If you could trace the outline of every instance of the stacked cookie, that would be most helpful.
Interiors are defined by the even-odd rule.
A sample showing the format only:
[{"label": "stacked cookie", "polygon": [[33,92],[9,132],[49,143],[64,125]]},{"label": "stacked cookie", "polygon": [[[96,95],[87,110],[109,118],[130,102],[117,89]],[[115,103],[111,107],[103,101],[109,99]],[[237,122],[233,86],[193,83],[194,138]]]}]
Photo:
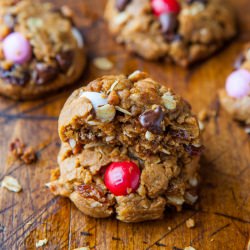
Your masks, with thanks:
[{"label": "stacked cookie", "polygon": [[162,218],[166,206],[175,206],[179,211],[184,203],[194,204],[198,197],[196,192],[199,180],[198,172],[200,153],[202,149],[199,127],[196,118],[192,113],[190,105],[170,89],[164,87],[152,79],[145,73],[137,71],[127,77],[123,75],[113,76],[104,76],[73,92],[63,107],[59,119],[59,134],[62,144],[58,158],[59,168],[52,174],[52,180],[48,185],[54,194],[69,197],[81,211],[88,215],[99,218],[108,217],[115,213],[119,221],[134,222]]},{"label": "stacked cookie", "polygon": [[82,73],[85,63],[84,45],[81,35],[72,23],[70,12],[66,9],[56,10],[49,4],[43,4],[29,0],[24,0],[20,1],[0,1],[0,39],[1,43],[0,64],[0,93],[14,99],[32,99],[38,97],[67,85],[71,84],[77,80]]}]

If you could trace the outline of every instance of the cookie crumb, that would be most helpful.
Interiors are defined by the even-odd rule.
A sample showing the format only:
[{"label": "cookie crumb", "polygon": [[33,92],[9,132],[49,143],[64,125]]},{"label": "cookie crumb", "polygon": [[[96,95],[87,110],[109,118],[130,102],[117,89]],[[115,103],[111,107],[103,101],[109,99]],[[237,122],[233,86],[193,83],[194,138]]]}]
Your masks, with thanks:
[{"label": "cookie crumb", "polygon": [[16,192],[16,193],[21,191],[22,189],[22,188],[18,181],[16,180],[18,179],[16,179],[11,176],[5,176],[1,184],[2,187],[4,187],[10,191],[15,192]]},{"label": "cookie crumb", "polygon": [[48,240],[46,238],[42,240],[40,240],[37,242],[36,243],[36,248],[41,247],[47,244]]},{"label": "cookie crumb", "polygon": [[195,226],[195,222],[192,218],[188,218],[190,219],[186,220],[186,224],[187,228],[194,228]]},{"label": "cookie crumb", "polygon": [[110,70],[112,69],[114,65],[113,64],[108,58],[102,57],[98,57],[93,60],[93,65],[94,63],[95,67],[101,70]]},{"label": "cookie crumb", "polygon": [[20,139],[16,138],[12,143],[11,141],[10,147],[10,151],[14,158],[20,160],[26,164],[30,164],[36,161],[37,159],[36,154],[33,148],[25,145]]},{"label": "cookie crumb", "polygon": [[169,226],[168,229],[170,231],[173,229]]},{"label": "cookie crumb", "polygon": [[187,246],[189,247],[185,247],[184,250],[197,250],[191,246]]},{"label": "cookie crumb", "polygon": [[212,238],[209,240],[212,242],[215,240]]},{"label": "cookie crumb", "polygon": [[247,250],[250,250],[250,239],[249,239],[247,247]]}]

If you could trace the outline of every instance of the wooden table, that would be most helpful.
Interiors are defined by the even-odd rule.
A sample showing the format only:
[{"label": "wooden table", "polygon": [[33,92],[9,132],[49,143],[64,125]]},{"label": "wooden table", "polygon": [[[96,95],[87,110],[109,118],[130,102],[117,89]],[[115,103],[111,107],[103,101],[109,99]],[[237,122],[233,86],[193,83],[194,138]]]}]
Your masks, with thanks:
[{"label": "wooden table", "polygon": [[[82,79],[78,86],[104,74],[113,73],[129,73],[136,69],[146,70],[156,79],[173,88],[193,104],[193,111],[198,112],[204,108],[218,112],[217,118],[211,119],[205,126],[204,139],[206,150],[202,159],[201,173],[203,180],[200,193],[199,210],[186,209],[181,213],[168,213],[163,220],[136,224],[125,224],[113,219],[100,220],[89,218],[80,213],[68,199],[53,196],[43,185],[50,179],[50,170],[56,167],[56,159],[60,144],[57,132],[57,120],[60,110],[68,96],[76,86],[38,101],[22,103],[12,101],[5,98],[0,98],[0,140],[1,144],[0,167],[0,182],[6,174],[17,178],[23,187],[23,191],[17,194],[0,188],[0,249],[6,250],[15,249],[35,249],[35,243],[46,238],[48,242],[43,249],[73,249],[79,247],[88,246],[92,249],[108,250],[113,249],[166,249],[170,250],[181,249],[191,245],[198,250],[246,250],[250,235],[250,142],[249,137],[239,125],[231,120],[224,110],[219,108],[217,94],[217,89],[224,86],[224,80],[232,69],[232,64],[245,41],[250,40],[250,0],[230,0],[239,15],[241,32],[238,38],[224,50],[205,62],[188,70],[171,65],[164,65],[159,63],[145,62],[141,59],[125,52],[123,47],[116,44],[107,31],[102,15],[105,4],[105,0],[54,0],[55,4],[68,4],[75,12],[77,23],[83,32],[88,50],[89,64]],[[8,145],[16,137],[20,138],[25,142],[39,149],[39,159],[37,163],[29,166],[17,162],[10,164],[8,160]],[[96,69],[91,62],[96,56],[106,56],[116,65],[111,71],[101,71]],[[186,227],[185,221],[191,217],[196,221],[196,226],[193,230]]]}]

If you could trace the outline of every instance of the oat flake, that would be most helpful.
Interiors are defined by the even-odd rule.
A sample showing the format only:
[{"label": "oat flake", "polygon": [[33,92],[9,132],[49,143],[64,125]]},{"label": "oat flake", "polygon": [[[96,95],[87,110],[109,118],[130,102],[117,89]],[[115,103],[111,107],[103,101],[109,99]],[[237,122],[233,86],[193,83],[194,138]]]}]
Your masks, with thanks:
[{"label": "oat flake", "polygon": [[104,57],[98,57],[93,60],[93,65],[94,63],[95,67],[101,70],[108,70],[112,69],[114,65],[113,64],[110,60]]},{"label": "oat flake", "polygon": [[48,241],[47,239],[42,239],[44,240],[38,240],[40,241],[36,242],[36,248],[46,245]]},{"label": "oat flake", "polygon": [[18,179],[16,179],[11,176],[5,176],[1,184],[1,186],[6,188],[10,191],[15,192],[19,192],[23,189],[22,188],[18,181],[16,180]]}]

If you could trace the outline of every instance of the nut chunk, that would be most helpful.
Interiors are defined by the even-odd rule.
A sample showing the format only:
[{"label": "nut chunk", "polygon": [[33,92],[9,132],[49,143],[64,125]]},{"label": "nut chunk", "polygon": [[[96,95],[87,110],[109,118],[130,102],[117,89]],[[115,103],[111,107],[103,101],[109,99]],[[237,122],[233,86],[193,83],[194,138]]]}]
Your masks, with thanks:
[{"label": "nut chunk", "polygon": [[184,203],[194,204],[198,198],[197,191],[199,180],[199,160],[202,149],[199,126],[196,117],[192,114],[190,105],[170,89],[161,85],[149,77],[146,73],[136,71],[129,76],[119,75],[104,76],[73,92],[64,105],[59,118],[59,134],[62,144],[58,157],[59,168],[53,176],[52,180],[47,185],[54,194],[69,197],[80,210],[87,215],[98,218],[108,217],[114,214],[120,221],[131,222],[159,219],[163,216],[165,208],[170,206],[174,207],[179,211]]}]

